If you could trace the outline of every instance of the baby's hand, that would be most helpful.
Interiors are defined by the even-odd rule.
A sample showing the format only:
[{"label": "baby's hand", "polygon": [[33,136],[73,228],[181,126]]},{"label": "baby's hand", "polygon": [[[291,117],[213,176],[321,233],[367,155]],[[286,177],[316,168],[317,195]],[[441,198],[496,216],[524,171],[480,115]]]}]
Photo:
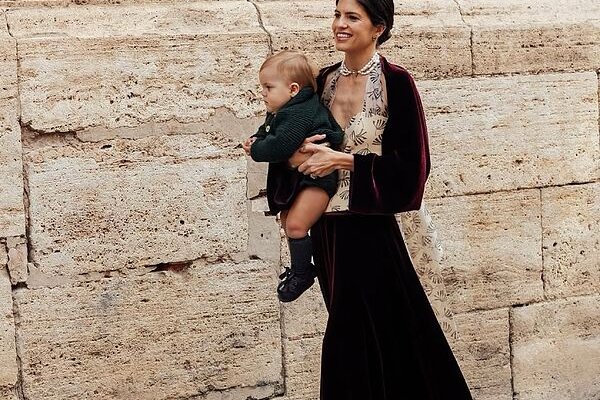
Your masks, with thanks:
[{"label": "baby's hand", "polygon": [[256,139],[256,137],[251,137],[247,139],[242,143],[242,147],[247,155],[250,155],[250,148]]}]

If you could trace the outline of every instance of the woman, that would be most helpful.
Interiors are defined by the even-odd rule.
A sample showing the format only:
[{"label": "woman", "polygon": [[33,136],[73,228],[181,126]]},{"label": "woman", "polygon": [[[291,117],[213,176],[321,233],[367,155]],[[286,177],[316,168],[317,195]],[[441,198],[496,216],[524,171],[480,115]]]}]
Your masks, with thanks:
[{"label": "woman", "polygon": [[322,70],[318,78],[319,94],[345,132],[343,151],[335,151],[325,146],[312,143],[323,136],[310,137],[289,162],[306,175],[324,176],[337,169],[340,174],[339,189],[329,203],[328,211],[312,229],[320,285],[329,314],[323,345],[321,372],[321,400],[381,400],[472,399],[468,388],[414,270],[393,213],[419,209],[430,166],[426,128],[420,99],[412,78],[406,70],[390,63],[376,52],[377,46],[389,39],[393,21],[393,0],[338,0],[332,25],[336,48],[345,53],[344,61]]}]

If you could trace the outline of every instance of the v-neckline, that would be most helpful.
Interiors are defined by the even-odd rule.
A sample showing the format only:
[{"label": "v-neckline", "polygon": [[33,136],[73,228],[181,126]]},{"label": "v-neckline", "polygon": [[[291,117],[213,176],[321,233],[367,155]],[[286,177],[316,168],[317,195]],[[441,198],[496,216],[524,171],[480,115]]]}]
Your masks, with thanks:
[{"label": "v-neckline", "polygon": [[[363,114],[366,108],[366,90],[369,78],[368,75],[364,85],[364,89],[365,95],[363,96],[363,100],[360,111],[355,114],[349,118],[346,122],[345,126],[342,127],[342,130],[345,131],[351,126],[352,122],[356,119],[362,114]],[[337,82],[341,75],[340,70],[338,69],[332,79],[329,85],[332,87],[331,94],[328,104],[328,108],[331,110],[334,102],[337,91]]]}]

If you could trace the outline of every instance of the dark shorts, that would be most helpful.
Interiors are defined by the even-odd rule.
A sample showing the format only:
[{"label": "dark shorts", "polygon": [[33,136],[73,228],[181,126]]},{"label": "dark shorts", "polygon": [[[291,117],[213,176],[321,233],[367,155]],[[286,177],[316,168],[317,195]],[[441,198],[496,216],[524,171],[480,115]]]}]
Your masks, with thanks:
[{"label": "dark shorts", "polygon": [[314,178],[302,174],[296,170],[291,170],[280,164],[270,164],[267,179],[267,198],[269,206],[269,214],[274,215],[281,211],[290,209],[298,193],[305,187],[318,187],[324,189],[330,198],[336,193],[338,185],[338,175],[337,171],[324,177]]}]

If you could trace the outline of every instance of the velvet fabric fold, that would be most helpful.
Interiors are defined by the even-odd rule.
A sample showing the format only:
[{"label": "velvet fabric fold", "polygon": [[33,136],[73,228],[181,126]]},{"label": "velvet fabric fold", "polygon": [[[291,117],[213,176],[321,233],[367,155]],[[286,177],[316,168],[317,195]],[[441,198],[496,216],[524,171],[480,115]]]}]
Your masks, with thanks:
[{"label": "velvet fabric fold", "polygon": [[[323,343],[321,371],[321,400],[472,400],[468,387],[415,271],[394,214],[419,209],[430,167],[427,131],[421,102],[413,79],[404,68],[388,63],[382,56],[381,65],[386,84],[388,117],[381,139],[381,154],[354,154],[354,170],[350,176],[349,210],[342,213],[326,213],[312,228],[314,259],[323,296],[329,315]],[[337,64],[322,70],[317,79],[320,97],[328,75],[338,68]]]},{"label": "velvet fabric fold", "polygon": [[314,257],[318,270],[318,276],[329,317],[323,343],[321,371],[321,400],[470,400],[471,395],[460,370],[413,268],[395,217],[391,215],[326,214],[311,230],[315,246]]}]

